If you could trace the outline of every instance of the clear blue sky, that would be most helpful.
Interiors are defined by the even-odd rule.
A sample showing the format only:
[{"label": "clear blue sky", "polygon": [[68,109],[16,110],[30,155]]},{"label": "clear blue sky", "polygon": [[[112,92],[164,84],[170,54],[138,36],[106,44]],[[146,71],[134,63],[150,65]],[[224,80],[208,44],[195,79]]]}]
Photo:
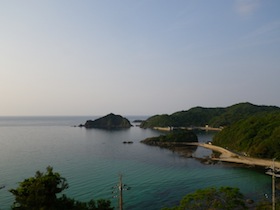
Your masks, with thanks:
[{"label": "clear blue sky", "polygon": [[125,115],[150,115],[166,113],[170,114],[176,111],[185,110],[195,106],[212,107],[225,107],[241,102],[280,106],[280,0],[274,0],[115,0],[49,0],[45,1],[27,0],[3,1],[0,4],[0,93],[1,98],[0,115],[104,115],[110,113]]}]

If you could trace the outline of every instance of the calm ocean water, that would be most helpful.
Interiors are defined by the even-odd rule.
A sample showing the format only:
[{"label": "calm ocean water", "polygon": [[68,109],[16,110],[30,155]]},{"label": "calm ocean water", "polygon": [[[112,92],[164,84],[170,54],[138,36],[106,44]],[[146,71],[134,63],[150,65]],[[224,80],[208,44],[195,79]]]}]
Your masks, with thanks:
[{"label": "calm ocean water", "polygon": [[[87,129],[72,126],[82,124],[89,119],[94,119],[97,117],[0,117],[0,186],[5,184],[6,188],[0,190],[0,210],[8,210],[12,204],[14,198],[7,190],[18,187],[18,182],[34,175],[37,170],[44,171],[49,164],[67,180],[70,187],[65,192],[68,196],[78,200],[87,201],[91,199],[110,199],[117,210],[117,199],[112,197],[112,189],[118,182],[119,174],[123,174],[123,182],[132,189],[124,192],[124,209],[129,210],[158,210],[164,207],[177,204],[183,196],[200,188],[220,186],[240,187],[242,193],[251,198],[256,199],[263,199],[264,192],[270,195],[271,187],[271,178],[262,172],[247,168],[234,167],[230,165],[219,164],[213,165],[204,165],[195,159],[185,158],[168,150],[145,145],[138,142],[148,137],[157,136],[160,132],[148,129],[142,129],[136,126],[129,129],[108,131],[99,129]],[[198,133],[199,141],[204,142],[212,139],[213,133]],[[211,154],[209,150],[198,148],[193,155],[199,157]],[[136,119],[146,119],[146,117],[139,117],[128,116],[127,118],[132,121]],[[133,144],[123,144],[122,141],[133,141]]]}]

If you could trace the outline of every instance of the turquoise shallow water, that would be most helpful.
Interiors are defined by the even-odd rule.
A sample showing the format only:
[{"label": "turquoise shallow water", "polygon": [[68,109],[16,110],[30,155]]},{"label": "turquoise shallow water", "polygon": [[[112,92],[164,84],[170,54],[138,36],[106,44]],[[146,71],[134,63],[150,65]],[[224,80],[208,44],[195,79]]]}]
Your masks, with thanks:
[{"label": "turquoise shallow water", "polygon": [[[271,178],[260,171],[244,168],[240,168],[222,164],[212,165],[204,165],[195,159],[185,158],[168,150],[149,146],[140,143],[141,140],[151,136],[158,136],[160,132],[136,127],[124,130],[109,131],[98,129],[87,129],[72,126],[83,123],[88,119],[94,119],[94,117],[1,117],[0,122],[0,185],[5,184],[6,188],[0,190],[0,210],[7,210],[14,200],[8,190],[16,187],[18,182],[34,175],[37,170],[44,171],[48,165],[53,166],[55,170],[68,180],[70,187],[64,192],[69,196],[79,200],[87,201],[93,198],[97,199],[101,198],[110,199],[113,205],[117,207],[117,199],[112,197],[112,187],[118,183],[119,173],[123,174],[123,182],[132,189],[124,192],[124,209],[139,209],[154,210],[177,204],[183,196],[200,188],[216,186],[227,186],[238,187],[245,195],[255,199],[262,199],[264,193],[270,194]],[[199,140],[204,142],[212,139],[213,133],[198,133]],[[200,156],[208,155],[212,152],[198,147],[193,156]],[[123,144],[122,141],[133,141],[133,144]],[[130,117],[129,119],[142,119],[139,117]]]}]

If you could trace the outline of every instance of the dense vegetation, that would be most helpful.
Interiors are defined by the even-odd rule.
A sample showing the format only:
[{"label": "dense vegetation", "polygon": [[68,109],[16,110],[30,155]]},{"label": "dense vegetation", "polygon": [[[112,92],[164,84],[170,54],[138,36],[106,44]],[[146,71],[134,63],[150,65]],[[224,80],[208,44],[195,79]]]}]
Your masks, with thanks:
[{"label": "dense vegetation", "polygon": [[[280,158],[280,108],[273,106],[259,106],[248,103],[241,103],[225,108],[205,108],[199,107],[193,108],[187,111],[177,112],[171,115],[157,115],[150,118],[141,124],[141,127],[145,128],[154,127],[167,127],[165,126],[176,127],[203,126],[208,125],[212,127],[225,127],[222,131],[216,134],[212,143],[223,147],[227,147],[232,150],[256,157],[265,158]],[[151,144],[156,142],[152,138],[146,141]],[[158,142],[163,141],[165,137],[157,137]]]},{"label": "dense vegetation", "polygon": [[[178,206],[168,208],[164,208],[161,210],[243,210],[247,209],[262,210],[272,210],[272,205],[270,199],[265,199],[260,201],[256,203],[250,199],[245,200],[244,195],[240,192],[238,188],[227,187],[223,187],[217,188],[212,187],[210,188],[200,189],[183,197]],[[275,209],[280,209],[280,205],[279,198],[276,198],[276,202]]]},{"label": "dense vegetation", "polygon": [[84,126],[87,128],[94,128],[111,129],[129,128],[132,126],[130,122],[125,118],[119,115],[116,115],[112,113],[105,116],[95,120],[88,120],[85,124]]},{"label": "dense vegetation", "polygon": [[161,135],[157,137],[151,137],[141,141],[143,143],[151,145],[162,143],[166,143],[185,142],[197,142],[198,140],[197,136],[194,132],[187,130],[179,130],[177,131],[173,131],[165,135]]},{"label": "dense vegetation", "polygon": [[186,130],[178,130],[167,133],[166,135],[161,135],[157,137],[151,137],[141,141],[141,143],[143,143],[152,146],[156,146],[178,152],[182,155],[187,157],[191,157],[193,152],[196,150],[197,146],[195,146],[185,145],[181,143],[188,142],[197,142],[198,140],[197,136],[194,132]]},{"label": "dense vegetation", "polygon": [[[53,167],[47,167],[47,171],[44,173],[37,171],[34,177],[30,177],[19,183],[19,186],[15,189],[11,189],[10,191],[15,197],[15,202],[11,209],[14,210],[111,210],[115,209],[111,205],[110,201],[102,199],[96,201],[92,200],[88,202],[81,202],[60,194],[64,189],[69,188],[65,178],[61,177],[59,173],[53,171]],[[222,210],[226,209],[231,210],[244,209],[248,209],[243,194],[240,193],[238,188],[226,187],[217,188],[209,188],[197,190],[196,192],[185,195],[179,205],[169,208],[165,208],[162,210],[196,210],[203,209]],[[256,210],[265,210],[271,209],[271,204],[269,200],[265,200],[254,205]],[[278,210],[280,202],[276,202],[276,208]],[[253,205],[247,204],[251,207]]]},{"label": "dense vegetation", "polygon": [[165,208],[162,210],[204,210],[208,209],[215,210],[243,210],[248,209],[245,202],[243,194],[240,193],[238,188],[224,187],[222,187],[218,189],[214,188],[209,188],[198,190],[196,192],[188,194],[182,199],[179,206],[177,206],[170,208]]},{"label": "dense vegetation", "polygon": [[141,123],[140,127],[144,128],[161,127],[182,127],[199,126],[203,126],[208,125],[212,127],[222,127],[230,125],[235,122],[248,117],[254,115],[258,113],[276,111],[280,111],[280,107],[270,106],[260,106],[254,105],[250,103],[241,103],[225,108],[208,108],[198,107],[192,108],[188,111],[184,111],[176,112],[170,115],[156,115],[149,118],[145,121]]},{"label": "dense vegetation", "polygon": [[280,112],[263,113],[259,114],[250,117],[244,120],[241,120],[225,128],[220,132],[216,134],[213,140],[213,144],[219,145],[223,147],[227,147],[232,150],[246,153],[251,156],[263,158],[280,158]]},{"label": "dense vegetation", "polygon": [[53,167],[47,167],[47,172],[45,173],[39,172],[41,171],[36,172],[35,177],[28,178],[19,184],[18,188],[9,190],[15,197],[15,201],[12,207],[13,210],[112,210],[110,201],[101,199],[96,202],[93,199],[88,202],[83,202],[77,201],[64,195],[58,197],[57,195],[69,187],[65,178],[61,177],[59,173],[53,172]]}]

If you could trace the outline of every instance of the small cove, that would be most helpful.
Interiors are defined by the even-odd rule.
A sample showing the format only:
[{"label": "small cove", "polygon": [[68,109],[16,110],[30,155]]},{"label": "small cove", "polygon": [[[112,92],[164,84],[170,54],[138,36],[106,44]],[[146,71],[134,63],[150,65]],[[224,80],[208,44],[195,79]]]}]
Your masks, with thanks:
[{"label": "small cove", "polygon": [[[240,188],[242,193],[254,199],[262,199],[264,193],[270,194],[271,178],[260,171],[223,164],[209,165],[202,164],[193,158],[185,158],[178,154],[168,150],[141,144],[140,141],[148,137],[159,135],[158,131],[136,127],[130,129],[111,131],[73,127],[85,121],[88,117],[35,117],[15,118],[0,118],[0,185],[5,184],[6,188],[0,190],[0,210],[8,210],[14,199],[8,190],[17,186],[17,183],[26,178],[33,176],[37,170],[44,171],[49,164],[68,181],[70,187],[64,192],[69,196],[79,200],[87,201],[93,198],[97,199],[101,198],[110,199],[113,205],[117,206],[117,200],[112,198],[112,187],[118,183],[118,174],[123,173],[123,182],[132,188],[124,193],[124,209],[145,209],[149,210],[160,209],[165,206],[175,205],[186,194],[201,188],[217,186],[230,186]],[[199,141],[204,142],[211,140],[213,133],[202,132],[198,133]],[[199,146],[193,155],[199,157],[208,155],[212,152]],[[122,141],[133,141],[133,144],[123,144]]]}]

